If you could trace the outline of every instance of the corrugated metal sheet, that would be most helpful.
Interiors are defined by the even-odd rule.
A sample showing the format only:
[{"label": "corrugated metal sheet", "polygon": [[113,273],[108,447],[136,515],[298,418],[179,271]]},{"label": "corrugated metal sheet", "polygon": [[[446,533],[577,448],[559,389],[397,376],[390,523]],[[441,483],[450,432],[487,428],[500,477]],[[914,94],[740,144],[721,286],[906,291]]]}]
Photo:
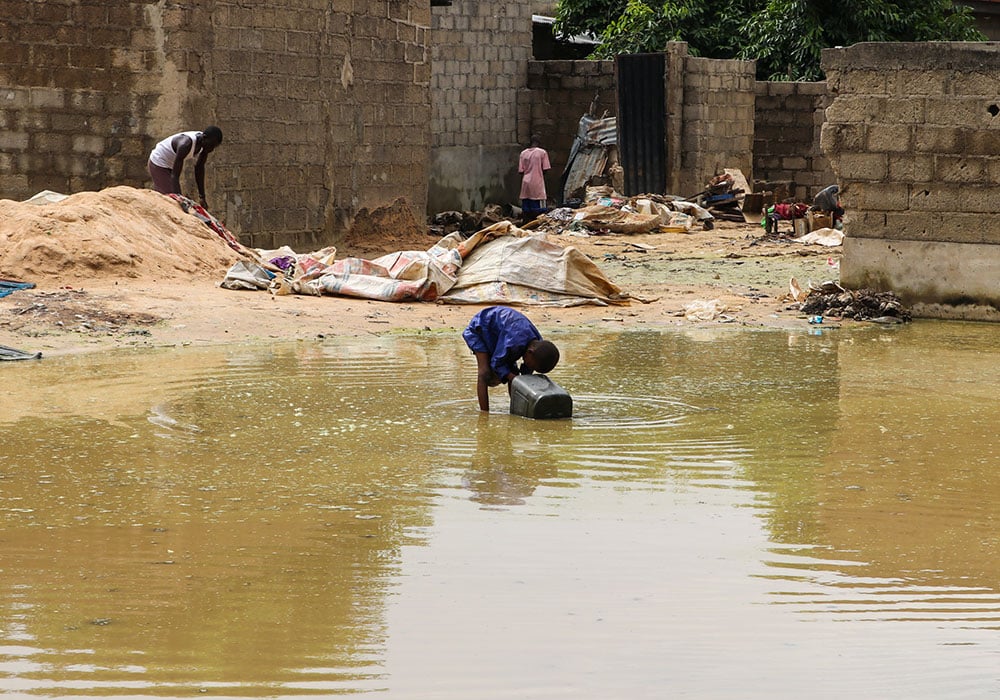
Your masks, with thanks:
[{"label": "corrugated metal sheet", "polygon": [[602,175],[606,166],[609,147],[617,143],[617,129],[615,116],[598,119],[585,114],[579,122],[577,135],[572,145],[563,176],[564,182],[563,201],[570,199],[577,191],[583,189],[591,177]]},{"label": "corrugated metal sheet", "polygon": [[665,57],[663,53],[619,55],[616,59],[616,71],[618,90],[618,147],[624,175],[624,195],[633,195],[665,192],[667,179],[666,158]]},{"label": "corrugated metal sheet", "polygon": [[602,175],[607,163],[608,155],[606,146],[585,144],[577,152],[566,174],[563,199],[566,201],[585,188],[592,177]]}]

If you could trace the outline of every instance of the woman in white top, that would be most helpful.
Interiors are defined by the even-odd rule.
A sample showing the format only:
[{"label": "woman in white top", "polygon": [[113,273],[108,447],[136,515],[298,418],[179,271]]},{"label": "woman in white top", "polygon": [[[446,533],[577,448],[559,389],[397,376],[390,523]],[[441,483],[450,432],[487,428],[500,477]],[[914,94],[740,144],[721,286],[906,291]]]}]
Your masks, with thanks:
[{"label": "woman in white top", "polygon": [[184,161],[188,155],[196,156],[195,179],[199,193],[201,206],[207,209],[204,181],[205,164],[207,157],[223,140],[222,130],[215,126],[210,126],[201,131],[190,131],[177,133],[157,143],[149,157],[148,168],[155,190],[164,194],[181,194],[180,178]]}]

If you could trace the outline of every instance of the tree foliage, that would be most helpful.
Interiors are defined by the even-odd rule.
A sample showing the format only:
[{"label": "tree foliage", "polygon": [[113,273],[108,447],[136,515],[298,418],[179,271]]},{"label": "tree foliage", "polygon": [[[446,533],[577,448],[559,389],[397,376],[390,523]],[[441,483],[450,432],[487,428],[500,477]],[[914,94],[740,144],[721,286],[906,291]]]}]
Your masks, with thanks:
[{"label": "tree foliage", "polygon": [[603,39],[594,57],[610,57],[618,54],[661,51],[669,40],[686,41],[692,54],[706,57],[757,59],[758,76],[765,79],[810,80],[821,79],[820,57],[822,48],[872,41],[980,41],[986,38],[975,28],[969,7],[954,7],[952,0],[558,0],[556,29],[563,34],[588,33]]}]

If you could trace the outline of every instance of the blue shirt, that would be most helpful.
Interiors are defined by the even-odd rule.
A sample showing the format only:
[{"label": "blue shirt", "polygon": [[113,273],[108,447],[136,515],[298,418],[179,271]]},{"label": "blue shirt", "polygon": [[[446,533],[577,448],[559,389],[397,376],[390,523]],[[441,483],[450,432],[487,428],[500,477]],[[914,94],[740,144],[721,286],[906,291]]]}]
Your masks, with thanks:
[{"label": "blue shirt", "polygon": [[503,382],[509,374],[517,374],[516,361],[523,357],[528,346],[533,340],[541,340],[540,333],[527,317],[512,308],[504,306],[494,306],[483,309],[474,316],[463,333],[463,338],[473,352],[484,352],[490,356],[490,366]]}]

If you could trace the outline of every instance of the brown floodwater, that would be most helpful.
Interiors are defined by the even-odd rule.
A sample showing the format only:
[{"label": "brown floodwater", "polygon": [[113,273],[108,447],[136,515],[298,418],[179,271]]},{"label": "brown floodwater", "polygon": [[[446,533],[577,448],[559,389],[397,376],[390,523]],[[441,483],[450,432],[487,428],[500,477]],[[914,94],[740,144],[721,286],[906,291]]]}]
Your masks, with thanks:
[{"label": "brown floodwater", "polygon": [[507,415],[504,390],[493,389],[493,414],[476,410],[473,359],[457,334],[407,334],[284,344],[113,353],[0,364],[0,695],[29,697],[300,697],[368,692],[398,698],[986,698],[1000,694],[1000,328],[983,324],[920,322],[905,327],[784,331],[717,330],[553,333],[565,359],[552,376],[575,397],[573,420],[538,421]]}]

